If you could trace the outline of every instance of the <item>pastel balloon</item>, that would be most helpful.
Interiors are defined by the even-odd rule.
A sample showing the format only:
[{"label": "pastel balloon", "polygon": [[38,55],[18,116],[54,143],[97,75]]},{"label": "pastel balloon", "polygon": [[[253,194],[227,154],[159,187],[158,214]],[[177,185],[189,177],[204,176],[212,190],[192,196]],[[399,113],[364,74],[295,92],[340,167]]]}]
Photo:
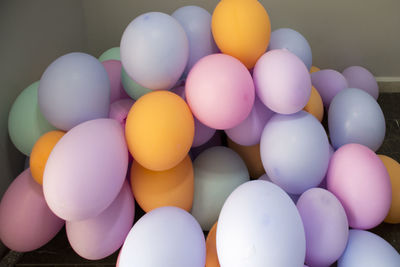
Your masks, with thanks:
[{"label": "pastel balloon", "polygon": [[122,248],[120,256],[119,267],[126,267],[137,266],[144,267],[153,267],[157,266],[170,267],[204,267],[206,254],[205,241],[203,233],[197,221],[188,212],[176,207],[162,207],[151,211],[146,214],[137,221],[129,233]]},{"label": "pastel balloon", "polygon": [[219,52],[218,51],[218,47],[216,45],[212,35],[211,28],[211,14],[206,10],[198,6],[185,6],[180,8],[173,12],[171,16],[175,18],[181,25],[185,31],[188,38],[189,44],[189,56],[187,64],[183,74],[187,75],[190,70],[198,60],[205,56]]},{"label": "pastel balloon", "polygon": [[12,105],[8,117],[8,130],[11,141],[19,151],[27,156],[29,156],[33,147],[36,142],[44,133],[55,130],[55,127],[50,124],[45,118],[41,112],[38,105],[38,93],[39,81],[33,83],[21,92]]},{"label": "pastel balloon", "polygon": [[98,59],[101,62],[109,60],[121,60],[120,55],[120,48],[118,47],[113,47],[103,52]]},{"label": "pastel balloon", "polygon": [[120,61],[118,60],[106,60],[108,61],[103,61],[102,63],[104,67],[107,72],[110,83],[110,103],[112,103],[120,99],[127,98],[128,98],[128,96],[123,87],[121,80],[121,69],[122,65]]},{"label": "pastel balloon", "polygon": [[122,63],[127,73],[134,81],[147,88],[153,90],[169,89],[173,87],[182,75],[188,61],[189,55],[189,42],[187,37],[185,31],[176,19],[166,14],[159,12],[149,12],[136,17],[127,27],[123,33],[120,46]]},{"label": "pastel balloon", "polygon": [[350,88],[339,92],[333,100],[329,109],[328,118],[329,132],[333,147],[336,149],[346,144],[355,143],[364,145],[375,151],[379,149],[383,142],[385,136],[386,126],[384,115],[379,105],[372,96],[360,89]]},{"label": "pastel balloon", "polygon": [[208,149],[201,153],[195,160],[193,164],[194,170],[194,194],[193,205],[191,213],[198,221],[204,231],[208,231],[218,219],[220,211],[226,199],[232,191],[242,184],[249,180],[249,175],[245,164],[238,154],[231,149],[221,146],[217,146]]},{"label": "pastel balloon", "polygon": [[39,138],[33,147],[29,162],[31,173],[33,178],[38,184],[43,185],[43,175],[48,158],[50,154],[54,147],[60,139],[64,136],[65,132],[61,131],[50,131]]},{"label": "pastel balloon", "polygon": [[264,128],[269,119],[271,118],[274,113],[267,107],[256,97],[254,103],[253,107],[250,113],[246,119],[236,126],[225,131],[229,138],[234,141],[234,142],[243,146],[252,146],[260,143],[261,135]]},{"label": "pastel balloon", "polygon": [[281,49],[286,49],[288,50],[300,58],[306,66],[309,71],[312,66],[312,53],[311,48],[308,42],[303,35],[296,31],[292,29],[288,28],[281,28],[276,30],[271,33],[271,38],[269,43],[268,50]]},{"label": "pastel balloon", "polygon": [[310,74],[321,70],[321,69],[315,66],[312,66],[310,69]]},{"label": "pastel balloon", "polygon": [[284,189],[287,193],[300,194],[307,190],[320,184],[325,176],[328,166],[330,157],[329,150],[329,142],[325,130],[318,120],[310,114],[304,111],[301,111],[295,114],[289,115],[275,114],[269,121],[265,127],[261,139],[260,147],[261,153],[261,158],[265,169],[272,181]]},{"label": "pastel balloon", "polygon": [[131,188],[138,204],[146,212],[164,206],[175,206],[190,212],[192,207],[194,190],[194,176],[192,162],[189,156],[186,156],[184,160],[174,167],[164,171],[153,171],[140,166],[135,160],[132,165],[130,175]]},{"label": "pastel balloon", "polygon": [[350,88],[357,88],[365,91],[372,96],[375,100],[378,98],[379,94],[379,88],[376,80],[374,76],[370,71],[363,67],[359,66],[353,66],[346,68],[342,73],[343,75],[346,79]]},{"label": "pastel balloon", "polygon": [[253,82],[250,73],[240,61],[230,56],[222,54],[213,54],[203,58],[193,67],[188,76],[185,89],[187,101],[195,117],[201,122],[207,126],[216,129],[228,129],[234,127],[243,121],[250,114],[254,101],[255,94]]},{"label": "pastel balloon", "polygon": [[66,131],[83,122],[90,120],[101,118],[105,118],[108,116],[110,101],[110,83],[107,72],[101,63],[95,58],[89,54],[75,52],[67,54],[58,58],[47,67],[41,78],[38,90],[38,101],[41,112],[51,124],[60,129]]},{"label": "pastel balloon", "polygon": [[26,169],[12,182],[3,196],[0,205],[0,240],[4,245],[13,250],[20,252],[25,252],[34,250],[46,244],[60,231],[64,224],[63,220],[54,215],[47,205],[43,195],[42,187],[34,181],[30,174],[30,170]]},{"label": "pastel balloon", "polygon": [[322,99],[317,90],[312,86],[311,94],[307,104],[306,105],[303,109],[304,110],[309,113],[313,115],[321,122],[323,118],[324,112],[324,108],[323,104]]},{"label": "pastel balloon", "polygon": [[388,156],[382,155],[378,155],[382,161],[388,171],[391,182],[392,194],[391,206],[389,211],[384,221],[388,223],[400,223],[400,193],[399,195],[400,189],[400,164],[396,161]]},{"label": "pastel balloon", "polygon": [[125,127],[126,119],[131,108],[135,101],[132,99],[127,98],[125,99],[121,99],[116,101],[112,103],[110,107],[109,118],[116,120],[122,125],[123,129],[125,129]]},{"label": "pastel balloon", "polygon": [[329,266],[339,259],[343,252],[347,244],[349,227],[345,211],[339,200],[331,193],[325,189],[317,188],[312,188],[303,193],[297,202],[297,207],[303,222],[306,238],[306,258],[305,262],[311,266]]},{"label": "pastel balloon", "polygon": [[161,171],[169,169],[175,166],[185,158],[192,144],[194,135],[194,122],[192,114],[185,101],[175,94],[167,91],[157,91],[145,95],[135,102],[127,116],[125,133],[130,153],[139,164],[148,169],[156,171]]},{"label": "pastel balloon", "polygon": [[326,69],[311,73],[312,85],[316,88],[322,99],[325,108],[329,108],[331,102],[334,97],[341,91],[349,87],[347,81],[343,75],[335,70],[330,69]]},{"label": "pastel balloon", "polygon": [[[298,194],[291,194],[286,192],[288,195],[292,200],[295,203],[295,205],[300,197],[300,195]],[[272,181],[266,173],[265,173],[259,177],[258,180],[269,181],[267,182],[272,182]]]},{"label": "pastel balloon", "polygon": [[209,148],[216,146],[222,146],[224,141],[224,136],[222,131],[216,131],[212,138],[204,144],[200,146],[196,147],[192,147],[189,152],[190,157],[194,160],[201,153]]},{"label": "pastel balloon", "polygon": [[130,78],[123,67],[121,69],[121,81],[124,89],[128,95],[132,98],[136,100],[147,93],[151,92],[153,91],[149,89],[142,86]]},{"label": "pastel balloon", "polygon": [[206,261],[205,266],[208,267],[220,267],[220,266],[217,253],[216,244],[216,238],[217,222],[216,222],[208,233],[206,240]]},{"label": "pastel balloon", "polygon": [[285,49],[280,49],[278,50],[272,50],[266,53],[258,60],[253,72],[254,83],[257,95],[264,104],[272,111],[283,114],[293,114],[303,109],[309,100],[311,92],[311,80],[308,70],[302,61],[294,54]]},{"label": "pastel balloon", "polygon": [[86,220],[71,222],[66,221],[66,230],[68,239],[71,246],[77,254],[86,259],[92,260],[96,260],[104,258],[110,255],[120,248],[124,242],[133,224],[135,210],[134,199],[128,183],[125,181],[119,194],[109,207],[97,216]]},{"label": "pastel balloon", "polygon": [[395,267],[400,266],[400,254],[385,240],[377,235],[367,231],[353,229],[349,231],[349,240],[346,249],[341,257],[338,261],[338,267],[345,267],[360,266],[371,267],[375,266],[390,267]]},{"label": "pastel balloon", "polygon": [[392,199],[390,178],[385,166],[376,154],[367,147],[359,144],[347,144],[338,149],[331,158],[327,176],[327,187],[341,202],[346,212],[350,227],[360,229],[369,229],[375,227],[383,221],[389,211]]},{"label": "pastel balloon", "polygon": [[111,119],[97,119],[80,124],[69,131],[59,140],[48,158],[43,177],[43,187],[46,200],[51,210],[58,216],[68,221],[77,221],[92,218],[98,215],[106,209],[118,195],[125,179],[128,165],[128,153],[123,130],[119,122]]},{"label": "pastel balloon", "polygon": [[267,12],[264,8],[262,4],[255,0],[250,1],[220,1],[214,10],[212,17],[212,32],[217,45],[223,53],[234,57],[238,59],[249,69],[253,68],[257,60],[266,51],[270,39],[271,29],[270,20]]},{"label": "pastel balloon", "polygon": [[266,181],[251,181],[243,184],[233,191],[225,202],[218,220],[218,224],[216,237],[218,257],[221,266],[244,266],[248,267],[265,266],[280,266],[284,267],[303,266],[305,257],[305,249],[306,241],[302,221],[294,203],[290,198],[281,188],[274,184]]}]

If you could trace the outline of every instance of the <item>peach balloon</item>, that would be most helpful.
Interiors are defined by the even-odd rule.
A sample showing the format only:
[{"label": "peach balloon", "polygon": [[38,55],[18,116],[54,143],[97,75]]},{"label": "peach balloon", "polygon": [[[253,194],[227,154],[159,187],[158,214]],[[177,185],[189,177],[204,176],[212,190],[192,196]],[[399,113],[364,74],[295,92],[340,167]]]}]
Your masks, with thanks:
[{"label": "peach balloon", "polygon": [[384,221],[388,223],[400,223],[400,164],[396,161],[388,156],[382,155],[378,155],[382,161],[386,168],[389,174],[391,182],[392,188],[392,197],[391,206],[389,212]]},{"label": "peach balloon", "polygon": [[308,102],[304,108],[302,109],[316,117],[320,122],[322,121],[324,113],[324,109],[322,99],[320,95],[316,89],[312,86],[311,94]]},{"label": "peach balloon", "polygon": [[220,266],[217,253],[216,244],[216,238],[217,222],[216,222],[211,229],[208,234],[206,240],[206,263],[205,267],[220,267]]}]

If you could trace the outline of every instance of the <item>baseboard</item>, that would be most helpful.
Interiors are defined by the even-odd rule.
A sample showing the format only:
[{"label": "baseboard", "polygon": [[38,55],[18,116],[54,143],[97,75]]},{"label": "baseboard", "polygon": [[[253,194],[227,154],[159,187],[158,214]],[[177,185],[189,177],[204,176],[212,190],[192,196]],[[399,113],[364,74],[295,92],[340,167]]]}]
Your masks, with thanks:
[{"label": "baseboard", "polygon": [[376,77],[376,79],[378,83],[379,89],[381,93],[400,93],[400,77]]}]

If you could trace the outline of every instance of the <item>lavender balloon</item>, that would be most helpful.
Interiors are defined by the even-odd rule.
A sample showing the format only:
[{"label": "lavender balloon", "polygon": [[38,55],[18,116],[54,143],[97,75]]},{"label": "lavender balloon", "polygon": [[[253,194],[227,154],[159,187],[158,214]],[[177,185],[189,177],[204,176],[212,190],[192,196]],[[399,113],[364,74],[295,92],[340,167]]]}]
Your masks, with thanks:
[{"label": "lavender balloon", "polygon": [[192,160],[195,160],[199,154],[200,154],[205,150],[212,147],[217,146],[222,146],[223,144],[223,140],[222,140],[224,136],[223,133],[223,131],[215,131],[215,134],[211,137],[212,138],[202,145],[196,147],[192,147],[190,151],[189,150],[189,155],[190,155]]},{"label": "lavender balloon", "polygon": [[[292,194],[288,193],[289,196],[295,204],[296,204],[300,196],[301,195]],[[264,174],[258,178],[258,180],[269,181],[267,182],[272,182],[272,181],[266,173]]]},{"label": "lavender balloon", "polygon": [[251,146],[260,143],[261,135],[264,128],[269,119],[271,118],[274,113],[267,107],[256,97],[252,110],[248,117],[242,122],[238,125],[233,128],[225,130],[226,133],[231,140],[238,144],[245,146]]},{"label": "lavender balloon", "polygon": [[282,187],[286,192],[294,194],[300,194],[310,188],[315,187],[320,184],[326,173],[330,159],[328,138],[324,129],[318,120],[312,115],[304,111],[301,111],[295,114],[287,115],[275,114],[266,125],[262,134],[260,146],[261,156],[264,168],[273,182]]},{"label": "lavender balloon", "polygon": [[329,108],[330,103],[336,94],[345,89],[348,88],[348,83],[345,78],[342,74],[334,70],[328,69],[324,69],[326,70],[322,70],[312,73],[311,74],[312,84],[316,89],[319,93],[322,99],[325,108]]},{"label": "lavender balloon", "polygon": [[325,189],[317,188],[312,188],[303,193],[300,197],[297,203],[297,207],[303,222],[306,236],[306,258],[305,262],[311,266],[329,266],[335,262],[341,255],[346,247],[348,236],[348,229],[349,227],[345,211],[339,200],[331,193]]},{"label": "lavender balloon", "polygon": [[368,70],[367,69],[360,66],[353,66],[346,68],[342,73],[343,75],[346,79],[350,88],[356,88],[361,89],[365,91],[371,95],[375,99],[377,99],[379,95],[379,88],[376,80],[372,73]]},{"label": "lavender balloon", "polygon": [[351,88],[342,91],[334,98],[329,109],[328,116],[328,122],[330,135],[333,147],[336,149],[346,144],[352,143],[356,143],[364,145],[368,147],[373,151],[377,151],[382,144],[385,136],[385,132],[386,128],[384,115],[379,105],[371,95],[360,89]]}]

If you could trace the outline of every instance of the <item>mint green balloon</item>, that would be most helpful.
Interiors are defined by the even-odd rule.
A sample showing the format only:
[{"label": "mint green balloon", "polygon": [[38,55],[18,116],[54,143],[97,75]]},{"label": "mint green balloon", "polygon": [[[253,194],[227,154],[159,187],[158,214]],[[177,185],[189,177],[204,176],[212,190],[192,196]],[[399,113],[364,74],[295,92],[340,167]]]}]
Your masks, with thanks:
[{"label": "mint green balloon", "polygon": [[152,92],[153,91],[140,85],[131,79],[126,72],[123,66],[121,69],[121,79],[123,87],[127,94],[132,98],[136,100],[142,96],[150,92]]},{"label": "mint green balloon", "polygon": [[101,62],[108,60],[121,60],[120,55],[120,47],[114,47],[107,50],[101,54],[101,56],[97,59]]},{"label": "mint green balloon", "polygon": [[44,133],[57,129],[47,121],[40,111],[38,104],[38,93],[39,81],[32,84],[22,91],[13,104],[10,111],[8,119],[8,128],[11,141],[15,145],[18,150],[27,156],[29,156],[34,145],[38,138],[42,136]]}]

